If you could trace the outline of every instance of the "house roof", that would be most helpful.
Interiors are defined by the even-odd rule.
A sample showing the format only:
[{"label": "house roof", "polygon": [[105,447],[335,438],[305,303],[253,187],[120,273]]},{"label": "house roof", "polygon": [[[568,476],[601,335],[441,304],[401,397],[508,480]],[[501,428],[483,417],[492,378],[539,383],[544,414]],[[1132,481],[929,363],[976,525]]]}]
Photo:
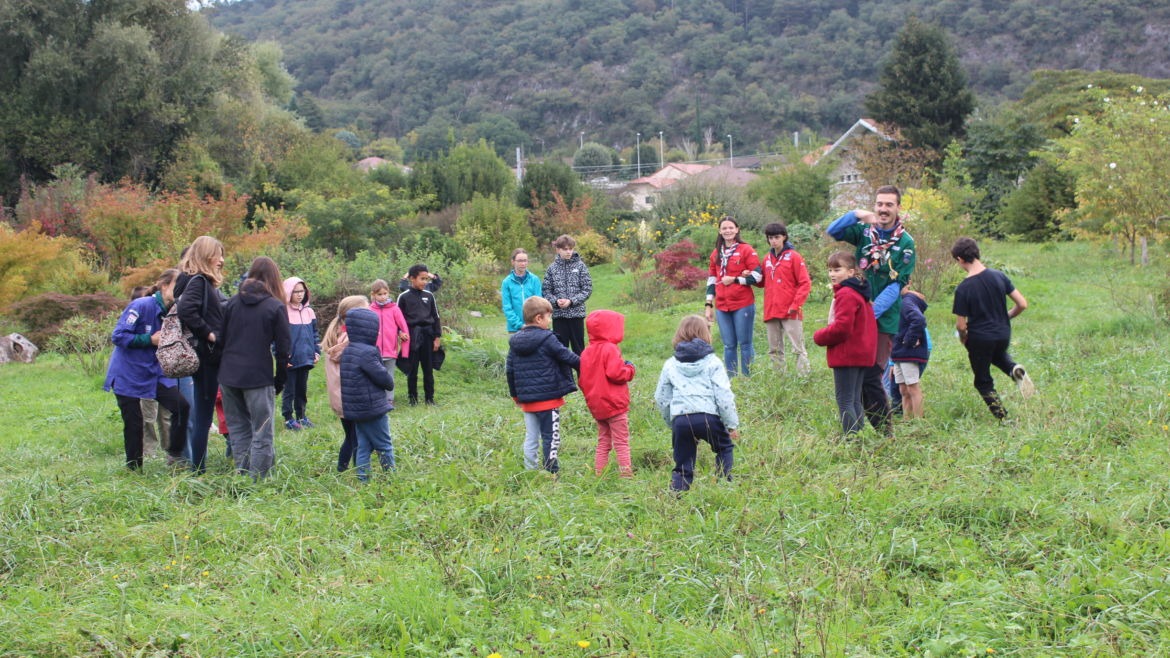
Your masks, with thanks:
[{"label": "house roof", "polygon": [[850,140],[866,134],[871,133],[887,141],[893,141],[895,137],[884,131],[879,123],[872,119],[866,118],[861,118],[830,146],[817,159],[830,155],[837,151],[844,144]]},{"label": "house roof", "polygon": [[690,182],[712,185],[710,184],[734,187],[746,187],[749,183],[758,178],[756,174],[723,164],[719,164],[699,173],[686,180]]},{"label": "house roof", "polygon": [[697,175],[711,168],[711,165],[683,163],[668,163],[661,169],[650,175],[635,179],[629,182],[627,186],[642,185],[648,185],[657,189],[661,189],[681,180]]}]

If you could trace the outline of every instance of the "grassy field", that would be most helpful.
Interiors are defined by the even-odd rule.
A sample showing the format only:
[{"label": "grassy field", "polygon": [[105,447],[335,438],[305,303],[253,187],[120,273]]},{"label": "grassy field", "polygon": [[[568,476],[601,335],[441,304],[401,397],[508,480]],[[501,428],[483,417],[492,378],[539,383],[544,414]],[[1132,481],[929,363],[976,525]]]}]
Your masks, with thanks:
[{"label": "grassy field", "polygon": [[753,377],[734,380],[743,427],[732,484],[712,479],[712,455],[701,451],[694,490],[678,498],[668,494],[671,437],[652,406],[653,387],[679,317],[701,310],[701,300],[654,315],[614,304],[631,280],[603,266],[594,270],[597,289],[589,308],[615,308],[628,315],[625,355],[638,366],[631,416],[635,479],[592,475],[595,428],[578,394],[568,400],[559,480],[521,468],[522,416],[507,397],[501,367],[506,341],[501,317],[482,318],[477,339],[454,346],[438,378],[438,408],[401,408],[390,415],[399,470],[363,485],[334,468],[342,431],[327,407],[321,372],[313,373],[310,410],[319,427],[302,433],[278,432],[275,476],[259,484],[232,474],[216,434],[208,475],[173,474],[156,458],[139,475],[123,469],[119,415],[112,395],[59,356],[0,368],[0,655],[101,656],[771,656],[1165,655],[1170,652],[1170,346],[1147,298],[1153,285],[1165,285],[1165,263],[1142,271],[1093,245],[984,245],[986,261],[1007,271],[1032,305],[1014,324],[1013,353],[1033,376],[1041,394],[1025,403],[1005,376],[997,380],[1016,425],[995,423],[971,386],[965,355],[954,338],[949,296],[933,300],[928,315],[936,349],[925,380],[927,419],[899,424],[896,439],[838,443],[830,372],[810,336],[826,315],[828,297],[821,284],[805,315],[814,373],[806,379],[776,376],[758,359]]}]

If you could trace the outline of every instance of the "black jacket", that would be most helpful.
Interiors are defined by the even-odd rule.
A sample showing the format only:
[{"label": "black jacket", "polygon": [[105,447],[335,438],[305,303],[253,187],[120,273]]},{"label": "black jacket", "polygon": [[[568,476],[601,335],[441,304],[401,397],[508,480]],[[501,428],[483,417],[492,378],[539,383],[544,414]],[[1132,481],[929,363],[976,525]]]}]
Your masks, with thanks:
[{"label": "black jacket", "polygon": [[561,343],[553,332],[533,325],[526,325],[509,339],[510,350],[506,360],[506,374],[510,395],[519,402],[537,402],[558,399],[577,390],[571,369],[579,369],[580,358]]},{"label": "black jacket", "polygon": [[245,389],[274,386],[278,392],[283,389],[290,348],[290,333],[285,305],[278,299],[273,297],[260,281],[248,279],[241,286],[240,292],[230,299],[224,310],[222,331],[219,337],[223,356],[219,369],[219,381],[221,385]]},{"label": "black jacket", "polygon": [[340,385],[343,411],[342,417],[349,421],[362,421],[376,418],[388,412],[391,408],[386,392],[393,389],[393,382],[382,361],[380,352],[376,345],[379,328],[379,316],[372,311],[364,308],[355,308],[346,313],[345,324],[349,342],[342,353],[340,364]]},{"label": "black jacket", "polygon": [[432,293],[411,288],[398,296],[397,303],[410,330],[412,354],[419,347],[422,340],[431,340],[441,336],[442,329],[435,298]]}]

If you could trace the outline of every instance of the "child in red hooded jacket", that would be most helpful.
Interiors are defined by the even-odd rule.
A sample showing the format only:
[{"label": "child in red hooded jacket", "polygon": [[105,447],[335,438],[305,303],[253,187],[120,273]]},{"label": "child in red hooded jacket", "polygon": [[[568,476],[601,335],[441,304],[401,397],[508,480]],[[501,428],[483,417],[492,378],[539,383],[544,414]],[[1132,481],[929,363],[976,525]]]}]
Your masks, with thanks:
[{"label": "child in red hooded jacket", "polygon": [[635,366],[623,359],[618,344],[624,339],[624,316],[616,311],[600,310],[589,314],[585,325],[590,342],[581,354],[579,385],[587,405],[597,424],[598,430],[598,442],[595,458],[595,473],[600,476],[608,464],[610,449],[616,453],[621,477],[632,477],[632,470],[629,447],[629,434],[628,413],[630,404],[629,383],[635,375]]},{"label": "child in red hooded jacket", "polygon": [[877,348],[877,325],[869,295],[869,286],[858,269],[856,257],[851,253],[839,251],[830,255],[827,263],[829,276],[834,292],[828,325],[814,332],[814,343],[827,348],[827,361],[834,374],[835,393],[843,434],[847,439],[855,435],[864,427],[865,419],[862,397],[862,388],[865,371],[875,364]]}]

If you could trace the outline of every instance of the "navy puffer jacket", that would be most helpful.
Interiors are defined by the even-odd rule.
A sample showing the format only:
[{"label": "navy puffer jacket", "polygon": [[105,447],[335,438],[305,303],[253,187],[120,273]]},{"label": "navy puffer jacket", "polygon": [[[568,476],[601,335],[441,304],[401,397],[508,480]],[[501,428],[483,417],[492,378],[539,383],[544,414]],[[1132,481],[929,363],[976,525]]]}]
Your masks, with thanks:
[{"label": "navy puffer jacket", "polygon": [[384,366],[376,343],[379,327],[378,315],[366,308],[357,308],[346,313],[346,327],[349,343],[342,353],[340,367],[340,382],[343,418],[352,421],[370,420],[388,412],[391,408],[386,392],[393,389],[393,381]]},{"label": "navy puffer jacket", "polygon": [[893,340],[891,358],[895,361],[906,361],[924,363],[928,361],[930,354],[929,350],[925,314],[928,305],[925,300],[912,292],[902,295],[902,304],[899,330]]},{"label": "navy puffer jacket", "polygon": [[510,395],[521,403],[555,400],[577,390],[571,369],[579,368],[580,357],[560,343],[552,331],[528,324],[511,337],[509,353],[506,362],[506,372]]}]

